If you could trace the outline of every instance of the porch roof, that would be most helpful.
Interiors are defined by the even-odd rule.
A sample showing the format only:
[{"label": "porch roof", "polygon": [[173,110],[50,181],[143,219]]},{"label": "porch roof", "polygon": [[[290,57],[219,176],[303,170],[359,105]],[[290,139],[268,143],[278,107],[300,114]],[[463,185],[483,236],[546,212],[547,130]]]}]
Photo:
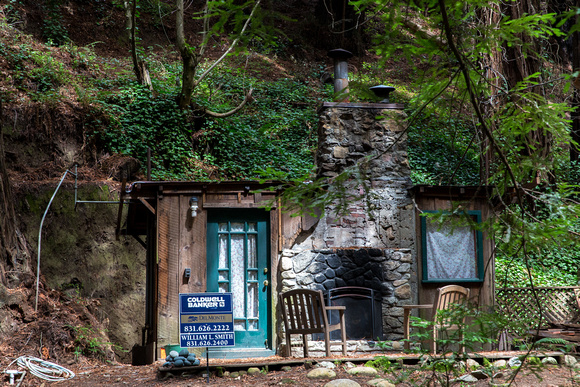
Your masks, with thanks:
[{"label": "porch roof", "polygon": [[[117,235],[123,234],[135,236],[146,235],[147,231],[147,223],[148,213],[156,214],[157,200],[166,195],[196,195],[219,194],[237,194],[246,195],[258,191],[271,189],[276,193],[276,187],[282,183],[275,181],[271,181],[261,182],[248,180],[249,181],[194,182],[196,181],[138,181],[131,183],[126,189],[121,190],[120,201],[120,207],[117,225]],[[128,209],[125,227],[121,230],[122,205],[127,204]]]}]

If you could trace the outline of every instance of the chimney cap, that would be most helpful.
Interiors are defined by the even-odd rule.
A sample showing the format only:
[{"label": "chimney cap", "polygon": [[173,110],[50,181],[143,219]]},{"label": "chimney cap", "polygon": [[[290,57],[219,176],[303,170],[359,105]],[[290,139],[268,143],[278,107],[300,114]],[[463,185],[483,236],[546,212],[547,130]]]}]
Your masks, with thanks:
[{"label": "chimney cap", "polygon": [[328,52],[328,56],[334,59],[343,59],[345,60],[350,58],[354,55],[352,53],[346,50],[342,49],[333,49]]},{"label": "chimney cap", "polygon": [[389,103],[389,94],[396,89],[392,86],[381,85],[377,85],[369,88],[378,98],[382,98],[384,99],[380,102],[383,103]]}]

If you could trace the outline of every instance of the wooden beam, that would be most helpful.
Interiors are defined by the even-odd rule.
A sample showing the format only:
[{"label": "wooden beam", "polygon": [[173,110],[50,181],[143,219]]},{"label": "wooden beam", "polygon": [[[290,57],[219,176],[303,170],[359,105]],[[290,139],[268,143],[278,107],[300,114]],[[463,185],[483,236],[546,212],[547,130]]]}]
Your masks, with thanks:
[{"label": "wooden beam", "polygon": [[142,198],[139,198],[139,200],[146,208],[150,210],[153,215],[156,215],[156,211],[154,207],[146,200]]},{"label": "wooden beam", "polygon": [[124,195],[126,186],[126,177],[124,177],[122,181],[122,183],[119,198],[119,205],[117,222],[115,235],[117,240],[121,239],[120,238],[121,220],[123,208],[124,199]]}]

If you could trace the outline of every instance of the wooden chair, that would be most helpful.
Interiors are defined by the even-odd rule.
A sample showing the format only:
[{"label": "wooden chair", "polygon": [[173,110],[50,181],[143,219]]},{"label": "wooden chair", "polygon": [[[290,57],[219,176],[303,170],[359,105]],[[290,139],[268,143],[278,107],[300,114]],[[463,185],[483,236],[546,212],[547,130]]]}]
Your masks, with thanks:
[{"label": "wooden chair", "polygon": [[[410,342],[408,341],[410,334],[410,313],[412,309],[431,309],[432,316],[432,320],[438,322],[437,317],[438,311],[448,309],[454,305],[465,303],[469,299],[470,289],[455,285],[449,285],[438,289],[433,304],[413,305],[404,305],[404,337],[406,340],[404,344],[406,350],[410,348]],[[433,326],[432,347],[432,352],[436,354],[436,344],[440,329],[456,330],[460,328],[458,325],[451,324],[445,321],[440,321]],[[462,346],[461,351],[465,350]],[[463,319],[462,324],[465,322]]]},{"label": "wooden chair", "polygon": [[[345,320],[344,313],[347,307],[343,306],[325,306],[322,292],[319,290],[299,289],[295,289],[279,294],[279,300],[285,325],[287,356],[291,356],[291,342],[290,338],[292,334],[303,334],[304,357],[308,357],[307,334],[320,333],[324,333],[326,356],[330,357],[330,332],[340,329],[342,334],[342,354],[346,356],[346,339]],[[328,319],[328,311],[339,311],[340,322],[336,324],[330,325]]]}]

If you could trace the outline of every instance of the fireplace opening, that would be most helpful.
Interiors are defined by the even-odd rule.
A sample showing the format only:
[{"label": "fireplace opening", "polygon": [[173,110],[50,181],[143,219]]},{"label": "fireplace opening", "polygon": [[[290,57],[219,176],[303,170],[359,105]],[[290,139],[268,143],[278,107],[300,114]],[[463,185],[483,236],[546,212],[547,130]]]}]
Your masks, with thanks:
[{"label": "fireplace opening", "polygon": [[[346,336],[348,340],[375,340],[383,338],[382,319],[382,297],[378,292],[370,288],[360,287],[348,286],[328,290],[325,295],[327,305],[336,306],[346,306],[345,314]],[[338,311],[329,311],[329,320],[330,324],[335,324],[339,322],[339,315]],[[340,340],[341,330],[337,330],[330,333],[331,340]],[[323,340],[323,334],[318,337],[312,337],[316,340]]]}]

